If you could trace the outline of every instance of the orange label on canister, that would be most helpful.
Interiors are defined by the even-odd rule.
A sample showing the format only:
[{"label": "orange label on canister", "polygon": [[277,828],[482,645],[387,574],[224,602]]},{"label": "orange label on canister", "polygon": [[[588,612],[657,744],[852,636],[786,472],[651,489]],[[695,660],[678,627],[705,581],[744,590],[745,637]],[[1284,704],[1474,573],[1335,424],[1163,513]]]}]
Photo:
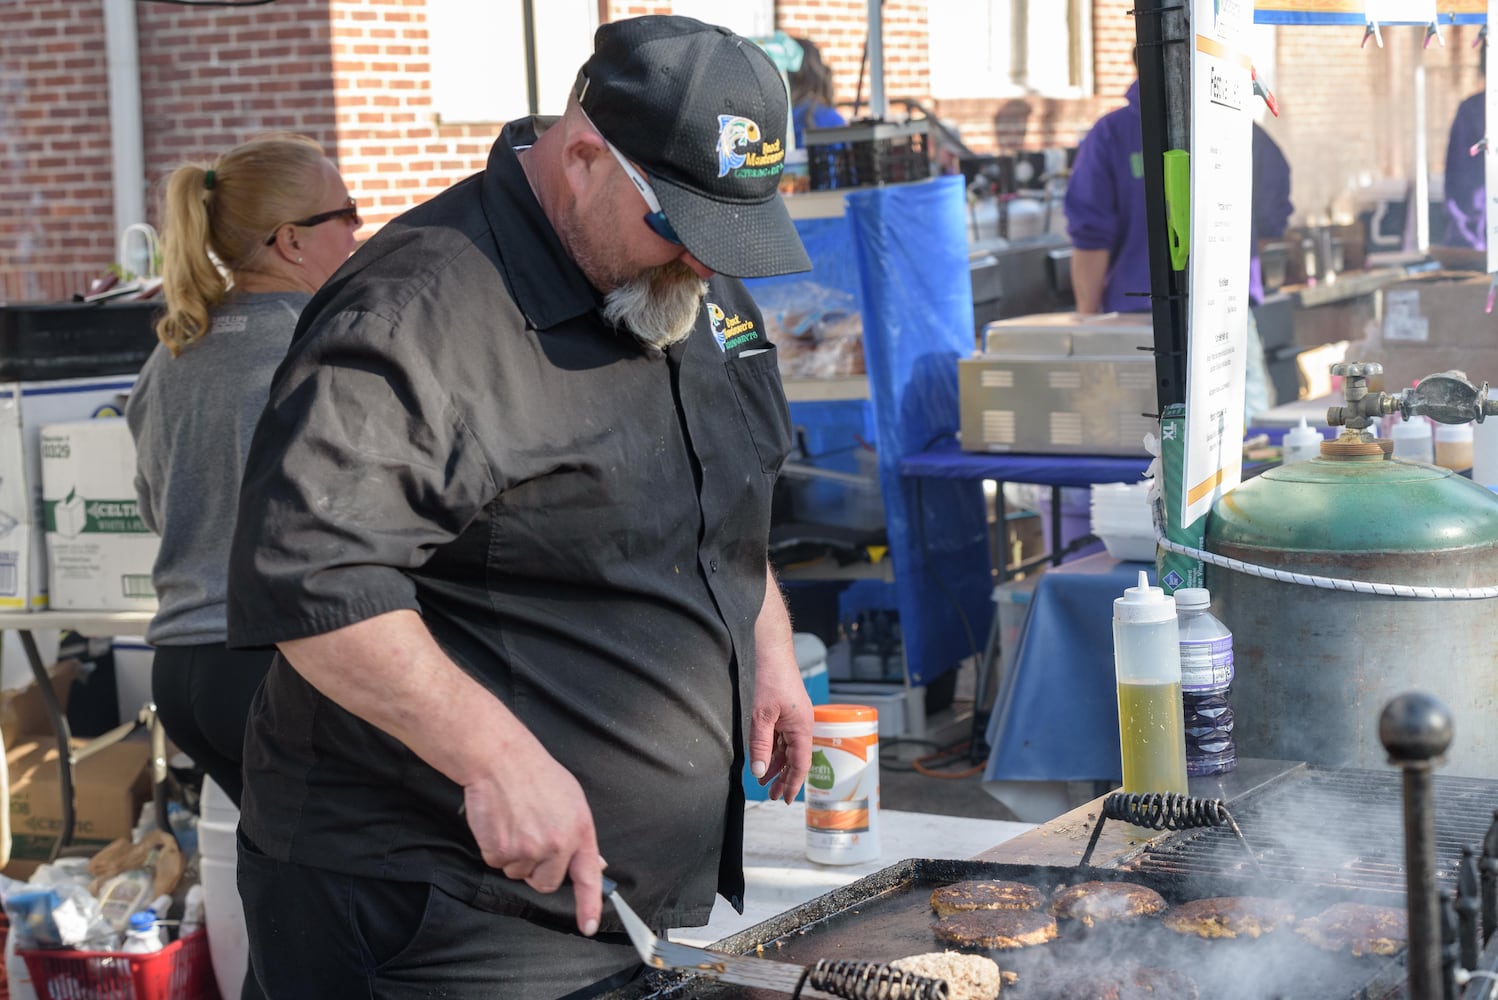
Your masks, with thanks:
[{"label": "orange label on canister", "polygon": [[860,736],[813,736],[813,748],[836,749],[865,761],[871,759],[873,753],[877,752],[878,736],[874,734]]}]

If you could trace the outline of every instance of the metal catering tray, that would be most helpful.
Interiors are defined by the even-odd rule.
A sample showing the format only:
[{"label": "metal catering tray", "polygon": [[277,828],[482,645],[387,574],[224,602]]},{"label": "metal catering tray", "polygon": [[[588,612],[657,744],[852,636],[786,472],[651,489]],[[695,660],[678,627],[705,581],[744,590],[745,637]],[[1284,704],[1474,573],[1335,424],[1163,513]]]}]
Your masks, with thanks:
[{"label": "metal catering tray", "polygon": [[[1298,919],[1309,918],[1331,903],[1346,900],[1389,904],[1388,894],[1321,886],[1253,885],[1242,880],[1086,868],[1013,865],[987,862],[913,859],[896,864],[716,943],[712,949],[807,965],[821,959],[887,962],[907,955],[943,950],[931,933],[930,893],[935,887],[966,879],[1018,880],[1045,890],[1088,880],[1128,881],[1151,886],[1171,903],[1220,895],[1265,894],[1292,901]],[[1091,929],[1063,922],[1058,940],[1042,946],[986,953],[1019,978],[1001,992],[1005,1000],[1049,996],[1064,974],[1103,972],[1122,964],[1165,966],[1185,972],[1196,981],[1202,1000],[1234,1000],[1360,998],[1367,1000],[1404,997],[1405,953],[1390,958],[1322,952],[1285,927],[1256,940],[1209,940],[1174,933],[1150,918],[1115,925],[1100,924]],[[777,995],[677,973],[652,972],[636,983],[608,994],[606,1000],[771,1000]]]}]

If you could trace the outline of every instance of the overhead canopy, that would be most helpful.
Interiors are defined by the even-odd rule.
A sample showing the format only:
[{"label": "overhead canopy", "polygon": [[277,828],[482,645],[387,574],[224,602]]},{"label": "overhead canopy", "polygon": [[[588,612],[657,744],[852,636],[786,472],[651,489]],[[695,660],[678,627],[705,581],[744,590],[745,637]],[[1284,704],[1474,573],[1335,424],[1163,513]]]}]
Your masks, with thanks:
[{"label": "overhead canopy", "polygon": [[[1373,15],[1381,25],[1404,24],[1429,24],[1433,19],[1420,12],[1437,7],[1431,0],[1331,0],[1256,0],[1254,20],[1260,24],[1308,25],[1366,25]],[[1483,24],[1487,19],[1487,0],[1441,0],[1437,20],[1438,25]]]}]

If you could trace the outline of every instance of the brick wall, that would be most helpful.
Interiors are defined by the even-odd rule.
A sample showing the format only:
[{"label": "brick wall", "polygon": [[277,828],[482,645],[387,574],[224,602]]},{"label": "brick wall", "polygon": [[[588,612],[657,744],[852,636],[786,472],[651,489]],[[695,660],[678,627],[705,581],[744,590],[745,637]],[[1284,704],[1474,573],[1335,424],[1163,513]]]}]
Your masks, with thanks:
[{"label": "brick wall", "polygon": [[[498,124],[442,125],[436,119],[431,96],[424,0],[280,0],[273,4],[237,10],[137,3],[149,220],[157,222],[160,181],[179,162],[207,157],[264,130],[289,129],[313,135],[329,149],[367,213],[364,234],[482,166]],[[58,300],[83,289],[114,260],[113,208],[102,0],[0,0],[0,225],[0,300]],[[1416,29],[1390,29],[1385,50],[1359,48],[1357,29],[1281,28],[1277,35],[1277,89],[1285,117],[1267,124],[1295,167],[1295,197],[1301,216],[1320,214],[1363,180],[1410,176],[1413,109],[1409,80],[1417,59],[1427,67],[1429,159],[1433,175],[1443,170],[1446,130],[1458,100],[1480,86],[1472,44],[1476,29],[1446,29],[1447,46],[1421,49]],[[958,127],[967,144],[979,153],[1074,144],[1103,112],[1119,105],[1134,72],[1129,56],[1135,35],[1129,0],[1092,0],[1094,93],[1081,99],[931,100],[925,0],[888,0],[884,7],[886,90],[893,115],[909,97]],[[852,103],[858,88],[867,10],[866,0],[778,0],[775,16],[782,30],[816,39],[833,68],[839,101]],[[671,11],[671,1],[599,0],[603,19]]]},{"label": "brick wall", "polygon": [[0,129],[0,300],[34,301],[63,298],[80,288],[113,258],[113,205],[104,28],[100,4],[83,0],[0,0]]}]

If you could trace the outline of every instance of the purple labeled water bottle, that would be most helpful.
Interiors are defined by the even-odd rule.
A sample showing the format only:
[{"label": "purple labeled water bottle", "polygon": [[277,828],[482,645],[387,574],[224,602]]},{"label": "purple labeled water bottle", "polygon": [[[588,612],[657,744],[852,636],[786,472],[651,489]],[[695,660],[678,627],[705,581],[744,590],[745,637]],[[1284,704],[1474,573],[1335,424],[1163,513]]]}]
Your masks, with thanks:
[{"label": "purple labeled water bottle", "polygon": [[1204,588],[1183,588],[1175,592],[1180,642],[1187,773],[1192,776],[1216,774],[1233,770],[1237,764],[1233,714],[1228,694],[1235,674],[1231,630],[1210,613],[1210,592]]}]

